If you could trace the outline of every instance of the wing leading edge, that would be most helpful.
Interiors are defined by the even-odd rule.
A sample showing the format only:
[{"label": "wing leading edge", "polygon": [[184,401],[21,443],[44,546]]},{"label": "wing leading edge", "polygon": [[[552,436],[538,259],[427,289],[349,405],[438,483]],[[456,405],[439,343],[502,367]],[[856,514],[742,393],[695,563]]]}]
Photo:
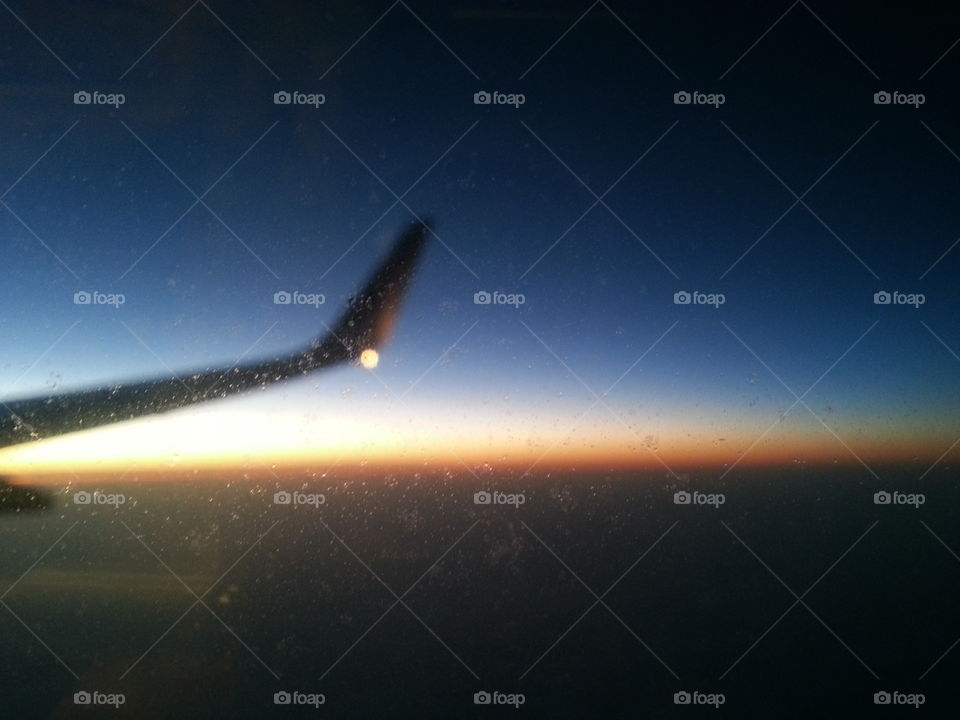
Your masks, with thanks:
[{"label": "wing leading edge", "polygon": [[340,320],[304,349],[283,357],[241,365],[204,370],[171,378],[162,378],[0,403],[0,447],[6,446],[136,418],[220,398],[359,359],[363,350],[379,348],[389,339],[396,321],[401,303],[407,291],[430,231],[428,223],[416,222],[402,234],[385,260],[361,292],[352,299]]}]

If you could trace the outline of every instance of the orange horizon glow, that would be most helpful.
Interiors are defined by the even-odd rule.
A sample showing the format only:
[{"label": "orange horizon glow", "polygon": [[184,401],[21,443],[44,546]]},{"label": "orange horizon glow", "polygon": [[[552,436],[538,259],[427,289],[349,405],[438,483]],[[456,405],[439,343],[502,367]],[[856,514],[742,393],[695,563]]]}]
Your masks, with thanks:
[{"label": "orange horizon glow", "polygon": [[877,464],[908,463],[930,467],[939,457],[944,466],[960,454],[949,438],[899,432],[852,433],[841,442],[821,426],[774,429],[758,442],[762,430],[747,426],[718,438],[710,425],[671,426],[664,423],[656,435],[642,435],[614,421],[585,430],[554,423],[482,418],[436,423],[384,414],[311,417],[289,412],[268,413],[223,409],[213,412],[191,412],[137,420],[12,447],[0,449],[0,475],[10,478],[66,477],[181,476],[185,473],[267,475],[308,468],[321,472],[330,467],[357,472],[432,471],[443,469],[464,474],[498,472],[541,474],[545,472],[601,469],[676,472],[703,469],[786,467],[797,465],[855,467]]}]

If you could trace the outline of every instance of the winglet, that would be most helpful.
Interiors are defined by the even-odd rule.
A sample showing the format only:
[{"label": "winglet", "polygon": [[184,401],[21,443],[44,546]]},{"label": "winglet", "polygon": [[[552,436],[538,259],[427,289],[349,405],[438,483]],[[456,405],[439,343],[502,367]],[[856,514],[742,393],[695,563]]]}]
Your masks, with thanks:
[{"label": "winglet", "polygon": [[406,231],[384,262],[359,294],[352,298],[345,313],[326,335],[321,337],[307,353],[311,366],[315,368],[351,360],[356,361],[364,350],[381,348],[392,334],[397,319],[400,306],[405,296],[429,234],[432,232],[430,223],[418,221]]}]

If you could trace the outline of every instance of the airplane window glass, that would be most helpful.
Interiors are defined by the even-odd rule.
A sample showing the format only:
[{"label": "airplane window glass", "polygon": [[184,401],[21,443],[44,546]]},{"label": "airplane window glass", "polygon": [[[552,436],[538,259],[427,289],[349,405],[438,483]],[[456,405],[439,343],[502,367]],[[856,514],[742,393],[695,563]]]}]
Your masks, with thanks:
[{"label": "airplane window glass", "polygon": [[863,716],[880,704],[955,710],[958,663],[960,388],[958,104],[960,15],[953,8],[855,3],[560,2],[196,2],[40,3],[0,1],[0,302],[0,690],[5,718],[72,718],[99,711],[118,718],[483,717],[502,710],[541,717],[685,717],[696,704],[745,717]]}]

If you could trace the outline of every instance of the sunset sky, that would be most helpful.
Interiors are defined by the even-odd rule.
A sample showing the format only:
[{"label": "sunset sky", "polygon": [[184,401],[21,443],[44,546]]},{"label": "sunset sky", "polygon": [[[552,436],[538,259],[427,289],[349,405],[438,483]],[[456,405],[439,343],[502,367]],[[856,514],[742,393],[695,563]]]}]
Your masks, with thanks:
[{"label": "sunset sky", "polygon": [[[933,57],[910,73],[870,65],[872,37],[845,31],[856,58],[801,8],[784,20],[806,44],[778,43],[775,30],[763,57],[732,64],[770,21],[686,37],[681,16],[659,19],[677,38],[648,49],[600,6],[539,61],[556,37],[557,18],[545,15],[465,17],[454,12],[423,16],[442,43],[400,4],[344,56],[375,18],[369,9],[317,17],[316,27],[281,27],[242,11],[224,18],[245,46],[200,4],[138,62],[157,32],[189,7],[143,7],[154,23],[107,15],[99,29],[44,23],[24,5],[23,19],[38,24],[60,61],[7,15],[0,115],[0,240],[3,244],[0,397],[5,400],[273,356],[320,335],[416,212],[434,218],[437,232],[378,369],[343,368],[212,406],[3,451],[0,472],[17,476],[68,469],[79,474],[177,466],[322,463],[534,468],[600,465],[664,469],[760,464],[913,462],[920,474],[945,453],[944,465],[960,457],[960,340],[955,279],[960,271],[957,134],[945,101],[960,52],[918,79]],[[883,88],[924,91],[930,99],[922,108],[876,106],[872,95]],[[527,35],[528,57],[480,52],[496,33]],[[721,108],[674,105],[674,92],[695,89],[726,94]],[[273,94],[284,89],[326,94],[320,108],[274,105]],[[124,92],[121,107],[74,105],[75,91]],[[522,107],[474,105],[480,89],[526,94]],[[881,290],[925,294],[921,307],[876,305],[873,294]],[[325,294],[321,307],[274,305],[279,290]],[[474,292],[523,293],[520,307],[474,305]],[[679,290],[725,294],[721,307],[674,304]],[[123,293],[121,307],[75,305],[74,292]],[[113,25],[143,29],[100,42]]]}]

